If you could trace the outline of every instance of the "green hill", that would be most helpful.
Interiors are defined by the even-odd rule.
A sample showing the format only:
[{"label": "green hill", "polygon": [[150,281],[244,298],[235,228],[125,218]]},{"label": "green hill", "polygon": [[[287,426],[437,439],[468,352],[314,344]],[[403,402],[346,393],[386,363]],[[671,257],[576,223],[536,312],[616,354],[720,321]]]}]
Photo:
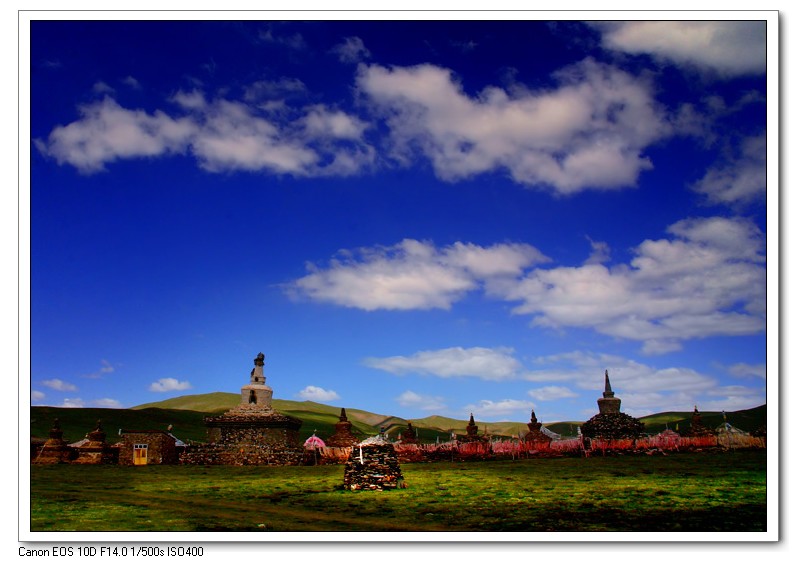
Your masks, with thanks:
[{"label": "green hill", "polygon": [[[183,396],[137,406],[130,409],[31,407],[31,438],[46,438],[55,418],[60,420],[65,440],[72,442],[78,441],[95,428],[97,420],[101,420],[109,443],[119,441],[118,429],[165,429],[171,424],[173,434],[184,441],[202,442],[207,438],[203,418],[226,411],[239,404],[240,394],[215,392],[206,394]],[[399,417],[346,408],[346,412],[355,434],[364,438],[378,434],[382,429],[395,440],[411,421],[421,441],[429,443],[448,440],[452,431],[460,435],[465,435],[468,421],[434,415],[423,418],[407,420]],[[272,403],[276,410],[303,420],[299,438],[304,439],[315,433],[323,439],[333,434],[335,424],[339,421],[340,407],[311,402],[274,399]],[[690,424],[692,412],[663,412],[640,418],[645,425],[645,433],[657,433],[666,429],[687,429]],[[766,425],[766,404],[754,409],[726,413],[728,421],[740,429],[751,432]],[[524,422],[481,422],[476,420],[480,434],[507,437],[522,435],[528,430]],[[544,423],[545,427],[565,437],[575,437],[580,421]],[[701,412],[702,421],[708,428],[715,428],[723,422],[722,412]]]}]

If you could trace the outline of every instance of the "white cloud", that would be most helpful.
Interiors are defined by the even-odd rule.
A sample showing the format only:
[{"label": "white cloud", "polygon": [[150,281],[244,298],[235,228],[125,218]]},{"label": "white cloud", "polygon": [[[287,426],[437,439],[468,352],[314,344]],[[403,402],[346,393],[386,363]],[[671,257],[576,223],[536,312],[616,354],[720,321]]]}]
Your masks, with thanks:
[{"label": "white cloud", "polygon": [[649,54],[678,64],[713,70],[724,76],[733,76],[749,74],[763,74],[766,70],[766,22],[760,21],[631,21],[596,24],[603,32],[603,47],[633,54]]},{"label": "white cloud", "polygon": [[400,162],[411,162],[416,147],[431,160],[438,177],[452,181],[499,169],[508,170],[515,181],[531,186],[549,186],[559,193],[572,193],[588,189],[615,189],[634,186],[640,173],[652,165],[642,154],[644,148],[670,131],[645,84],[617,69],[588,59],[557,74],[559,89],[534,92],[519,89],[511,95],[500,88],[487,87],[476,97],[467,96],[449,69],[428,65],[390,69],[378,65],[361,66],[356,85],[390,127],[393,157]]},{"label": "white cloud", "polygon": [[101,94],[113,93],[114,89],[106,83],[102,81],[98,81],[93,85],[92,89],[94,93]]},{"label": "white cloud", "polygon": [[[35,144],[42,153],[53,158],[60,164],[69,164],[86,174],[103,171],[108,164],[120,159],[159,157],[174,154],[190,154],[208,172],[247,171],[300,176],[351,175],[371,166],[375,160],[375,150],[363,140],[364,122],[339,110],[316,104],[297,110],[298,116],[286,111],[273,112],[273,107],[258,100],[251,102],[222,99],[208,100],[200,90],[176,93],[171,99],[181,113],[173,117],[160,110],[151,113],[122,107],[110,97],[80,108],[81,118],[69,124],[54,128],[46,140],[36,139]],[[265,95],[263,83],[246,92],[246,97],[253,98]]]},{"label": "white cloud", "polygon": [[78,398],[65,398],[62,403],[57,407],[70,408],[82,408],[86,407],[85,403],[82,399]]},{"label": "white cloud", "polygon": [[81,375],[83,378],[87,378],[96,379],[101,378],[105,375],[115,372],[115,368],[113,364],[103,358],[101,361],[101,367],[96,371],[87,374]]},{"label": "white cloud", "polygon": [[357,63],[369,58],[371,55],[370,51],[366,48],[361,38],[353,36],[351,37],[346,37],[343,42],[337,45],[333,48],[332,52],[337,55],[341,62],[348,63]]},{"label": "white cloud", "polygon": [[45,395],[42,391],[32,390],[30,394],[31,400],[32,401],[36,402],[40,402],[45,399]]},{"label": "white cloud", "polygon": [[533,326],[590,328],[607,335],[644,342],[644,350],[649,353],[671,351],[678,348],[680,341],[719,335],[745,335],[758,333],[765,329],[765,282],[766,274],[763,233],[748,220],[711,217],[683,220],[667,229],[673,239],[646,240],[635,249],[635,255],[630,264],[609,268],[601,264],[588,263],[580,267],[537,268],[520,280],[506,278],[488,285],[489,292],[510,301],[521,301],[513,313],[534,315]]},{"label": "white cloud", "polygon": [[509,348],[485,348],[479,347],[467,348],[456,347],[444,349],[418,352],[410,356],[397,356],[382,358],[367,358],[362,361],[366,366],[396,374],[416,373],[444,378],[459,377],[475,377],[480,379],[497,381],[517,378],[523,370],[523,366],[513,355],[514,351]]},{"label": "white cloud", "polygon": [[528,391],[529,395],[536,400],[541,401],[546,401],[557,400],[565,398],[574,398],[579,396],[567,387],[563,386],[545,386]]},{"label": "white cloud", "polygon": [[679,367],[656,368],[624,357],[608,354],[578,351],[539,357],[534,362],[537,367],[527,372],[523,378],[536,382],[570,382],[585,390],[602,391],[604,383],[604,371],[608,370],[613,390],[625,393],[676,392],[702,392],[716,387],[717,383],[715,379],[689,368]]},{"label": "white cloud", "polygon": [[179,390],[184,390],[192,388],[191,384],[187,381],[179,381],[174,378],[162,378],[157,381],[150,384],[149,390],[153,392],[167,392]]},{"label": "white cloud", "polygon": [[64,392],[71,392],[79,390],[76,386],[70,383],[63,381],[60,379],[54,378],[56,379],[43,380],[41,383],[42,385],[57,391]]},{"label": "white cloud", "polygon": [[118,400],[109,398],[101,398],[103,399],[92,400],[92,405],[102,408],[122,408],[121,404]]},{"label": "white cloud", "polygon": [[752,408],[766,403],[766,393],[764,387],[758,388],[751,388],[743,386],[726,386],[718,387],[708,394],[708,399],[700,402],[700,411],[733,411]]},{"label": "white cloud", "polygon": [[498,244],[488,247],[459,243],[439,249],[430,243],[407,239],[391,247],[378,247],[340,252],[327,269],[309,267],[310,273],[287,286],[288,292],[315,300],[366,310],[388,309],[397,310],[448,308],[467,293],[478,288],[481,281],[503,276],[520,274],[525,267],[548,259],[532,246],[521,244]]},{"label": "white cloud", "polygon": [[757,200],[764,202],[766,191],[766,135],[761,135],[744,139],[741,143],[738,155],[709,169],[704,176],[692,186],[693,190],[703,195],[709,203],[730,205],[745,204]]},{"label": "white cloud", "polygon": [[54,128],[46,141],[37,140],[36,145],[43,153],[55,158],[59,164],[69,163],[85,174],[104,170],[105,164],[123,158],[135,158],[159,156],[167,153],[184,151],[190,138],[196,132],[196,124],[186,118],[173,119],[158,110],[152,116],[141,110],[129,110],[121,107],[113,99],[106,97],[103,101],[80,107],[81,119],[67,125]]},{"label": "white cloud", "polygon": [[[523,378],[536,383],[567,383],[593,393],[596,400],[601,397],[604,386],[604,371],[608,370],[612,389],[622,401],[622,411],[637,417],[664,411],[689,411],[697,404],[701,410],[738,409],[754,407],[766,403],[765,387],[722,386],[717,378],[686,367],[673,366],[657,367],[616,355],[579,351],[538,357],[534,361],[534,368],[527,371]],[[542,396],[535,395],[533,390],[528,393],[537,400],[544,400]],[[588,417],[596,413],[595,409],[583,411]]]},{"label": "white cloud", "polygon": [[296,395],[303,400],[307,400],[319,402],[326,402],[338,400],[341,397],[333,390],[327,390],[316,386],[308,385]]},{"label": "white cloud", "polygon": [[134,89],[138,89],[142,88],[140,83],[137,79],[132,76],[128,76],[121,80],[123,84]]},{"label": "white cloud", "polygon": [[484,400],[480,400],[478,404],[467,405],[463,410],[468,411],[479,417],[486,418],[499,418],[508,419],[519,412],[530,412],[535,406],[534,402],[514,399],[505,399],[500,401]]},{"label": "white cloud", "polygon": [[766,364],[764,363],[758,364],[739,363],[732,365],[728,368],[728,372],[735,377],[744,378],[753,377],[765,379],[767,375],[766,370]]},{"label": "white cloud", "polygon": [[611,250],[609,246],[606,242],[595,241],[588,237],[592,250],[591,254],[585,262],[587,264],[596,264],[610,261],[611,257]]},{"label": "white cloud", "polygon": [[446,405],[443,398],[420,394],[407,390],[396,398],[399,405],[409,408],[414,408],[426,411],[439,412],[446,410]]}]

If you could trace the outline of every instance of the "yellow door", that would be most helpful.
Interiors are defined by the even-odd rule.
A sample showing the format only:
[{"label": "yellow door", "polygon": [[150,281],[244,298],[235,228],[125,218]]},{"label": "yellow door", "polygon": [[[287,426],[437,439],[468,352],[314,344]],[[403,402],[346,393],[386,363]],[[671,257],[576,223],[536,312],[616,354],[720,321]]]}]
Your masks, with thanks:
[{"label": "yellow door", "polygon": [[133,456],[134,465],[147,465],[147,444],[135,444],[133,452],[134,452],[134,458]]}]

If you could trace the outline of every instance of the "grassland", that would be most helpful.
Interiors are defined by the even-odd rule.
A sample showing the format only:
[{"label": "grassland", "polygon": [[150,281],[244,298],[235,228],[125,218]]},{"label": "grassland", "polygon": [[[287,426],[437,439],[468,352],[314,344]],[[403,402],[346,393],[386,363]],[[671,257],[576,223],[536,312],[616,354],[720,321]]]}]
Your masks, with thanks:
[{"label": "grassland", "polygon": [[408,489],[380,492],[354,492],[342,490],[343,465],[295,467],[157,466],[31,466],[31,531],[133,532],[225,531],[244,532],[341,532],[604,532],[627,531],[656,532],[742,532],[766,530],[766,451],[734,451],[730,452],[640,456],[544,459],[401,465]]}]

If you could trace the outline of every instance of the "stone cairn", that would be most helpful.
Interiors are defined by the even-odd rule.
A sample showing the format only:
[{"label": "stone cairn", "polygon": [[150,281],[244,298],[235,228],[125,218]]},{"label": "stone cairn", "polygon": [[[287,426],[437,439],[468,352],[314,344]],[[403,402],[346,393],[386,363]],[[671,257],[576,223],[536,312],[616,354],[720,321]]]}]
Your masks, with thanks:
[{"label": "stone cairn", "polygon": [[345,465],[343,488],[347,490],[388,490],[406,487],[396,452],[393,445],[381,434],[365,440],[354,446]]},{"label": "stone cairn", "polygon": [[532,408],[530,422],[526,425],[529,429],[529,433],[526,434],[523,439],[525,443],[544,447],[550,444],[553,439],[542,431],[542,423],[537,420],[534,410]]},{"label": "stone cairn", "polygon": [[356,444],[361,440],[353,434],[352,429],[353,425],[347,418],[345,408],[341,408],[339,420],[335,425],[335,433],[324,441],[328,447],[349,447]]},{"label": "stone cairn", "polygon": [[45,442],[42,448],[32,461],[35,464],[55,464],[69,462],[71,451],[68,445],[63,439],[63,432],[61,428],[59,419],[55,418],[52,427],[49,432],[49,437]]}]

